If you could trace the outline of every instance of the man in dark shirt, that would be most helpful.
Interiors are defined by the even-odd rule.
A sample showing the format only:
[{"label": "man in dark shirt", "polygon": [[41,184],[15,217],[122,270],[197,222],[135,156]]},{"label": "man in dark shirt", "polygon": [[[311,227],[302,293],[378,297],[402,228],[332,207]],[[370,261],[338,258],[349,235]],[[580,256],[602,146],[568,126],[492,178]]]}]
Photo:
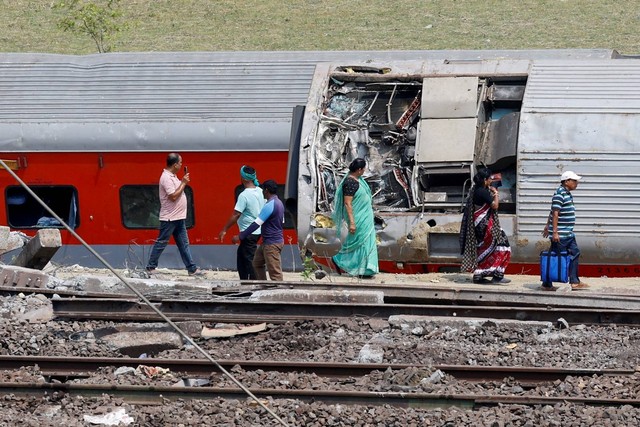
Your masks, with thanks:
[{"label": "man in dark shirt", "polygon": [[256,251],[253,262],[253,266],[258,280],[266,280],[267,276],[266,271],[268,271],[270,279],[276,281],[283,281],[281,262],[281,254],[284,243],[283,229],[284,215],[284,206],[277,196],[277,183],[271,179],[262,184],[264,197],[267,201],[259,214],[257,219],[238,235],[234,236],[232,240],[234,243],[238,243],[249,236],[259,227],[261,227],[262,237],[262,242]]}]

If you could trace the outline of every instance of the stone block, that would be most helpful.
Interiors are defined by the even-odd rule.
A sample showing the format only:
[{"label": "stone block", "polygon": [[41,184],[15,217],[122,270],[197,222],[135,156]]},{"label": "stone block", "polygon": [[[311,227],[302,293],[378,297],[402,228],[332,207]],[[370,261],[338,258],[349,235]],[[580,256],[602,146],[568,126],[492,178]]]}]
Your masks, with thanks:
[{"label": "stone block", "polygon": [[5,226],[0,226],[0,253],[6,251],[9,245],[10,230],[9,227]]},{"label": "stone block", "polygon": [[503,325],[508,327],[529,328],[553,328],[553,323],[546,321],[524,321],[508,319],[472,318],[460,317],[460,318],[441,316],[398,315],[393,315],[388,318],[390,326],[411,332],[414,328],[431,324],[437,324],[441,326],[460,327],[460,326],[477,327],[487,327],[499,325]]},{"label": "stone block", "polygon": [[6,245],[1,251],[0,249],[0,254],[3,254],[25,246],[29,239],[30,238],[23,233],[14,231],[9,233],[9,235],[6,241]]},{"label": "stone block", "polygon": [[46,288],[52,277],[38,270],[15,266],[2,266],[0,272],[0,286],[30,287],[33,288]]},{"label": "stone block", "polygon": [[60,231],[57,229],[40,229],[32,239],[28,242],[20,253],[12,263],[13,265],[42,270],[55,254],[62,245]]},{"label": "stone block", "polygon": [[178,333],[172,332],[150,331],[124,331],[104,336],[101,339],[114,347],[123,354],[132,357],[138,357],[144,353],[149,355],[153,355],[169,349],[177,349],[182,347],[183,343],[182,338]]}]

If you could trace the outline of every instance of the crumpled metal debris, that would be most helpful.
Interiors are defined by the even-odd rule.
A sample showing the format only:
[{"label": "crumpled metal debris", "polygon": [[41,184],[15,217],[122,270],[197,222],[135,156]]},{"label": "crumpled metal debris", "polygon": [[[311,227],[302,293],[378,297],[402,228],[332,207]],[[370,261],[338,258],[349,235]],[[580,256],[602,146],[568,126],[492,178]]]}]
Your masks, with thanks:
[{"label": "crumpled metal debris", "polygon": [[315,157],[318,196],[316,209],[320,212],[332,212],[336,188],[348,171],[348,166],[353,159],[360,157],[367,161],[367,170],[364,176],[374,195],[374,210],[405,210],[415,207],[412,185],[416,137],[416,129],[421,103],[421,90],[412,84],[374,85],[333,80],[323,114],[320,118],[313,153]]}]

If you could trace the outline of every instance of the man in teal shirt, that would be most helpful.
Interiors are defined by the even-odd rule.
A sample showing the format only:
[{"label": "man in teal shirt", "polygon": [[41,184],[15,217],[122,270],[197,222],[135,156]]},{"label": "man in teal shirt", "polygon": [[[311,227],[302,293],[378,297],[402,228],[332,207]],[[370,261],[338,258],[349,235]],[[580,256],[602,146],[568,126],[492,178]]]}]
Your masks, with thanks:
[{"label": "man in teal shirt", "polygon": [[[234,223],[238,224],[240,232],[244,231],[248,226],[252,224],[257,217],[265,203],[262,189],[259,187],[259,183],[255,169],[249,166],[244,166],[240,169],[241,183],[245,187],[238,197],[234,210],[229,219],[219,234],[221,243],[227,231]],[[237,268],[239,276],[241,280],[256,280],[257,278],[252,264],[261,232],[260,227],[245,239],[241,241],[237,251]]]}]

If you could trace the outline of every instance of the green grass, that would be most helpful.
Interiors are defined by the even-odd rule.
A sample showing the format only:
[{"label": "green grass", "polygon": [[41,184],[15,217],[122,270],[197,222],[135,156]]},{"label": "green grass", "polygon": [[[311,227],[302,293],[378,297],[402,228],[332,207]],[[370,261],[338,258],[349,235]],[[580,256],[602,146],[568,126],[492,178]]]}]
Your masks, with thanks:
[{"label": "green grass", "polygon": [[[383,0],[121,0],[124,18],[129,27],[117,39],[114,51],[320,50],[497,49],[584,48],[611,48],[625,54],[639,54],[640,1],[634,0]],[[95,45],[89,37],[63,32],[57,28],[58,12],[51,9],[52,0],[0,0],[0,16],[3,27],[0,37],[0,52],[41,52],[75,54],[96,53]]]}]

